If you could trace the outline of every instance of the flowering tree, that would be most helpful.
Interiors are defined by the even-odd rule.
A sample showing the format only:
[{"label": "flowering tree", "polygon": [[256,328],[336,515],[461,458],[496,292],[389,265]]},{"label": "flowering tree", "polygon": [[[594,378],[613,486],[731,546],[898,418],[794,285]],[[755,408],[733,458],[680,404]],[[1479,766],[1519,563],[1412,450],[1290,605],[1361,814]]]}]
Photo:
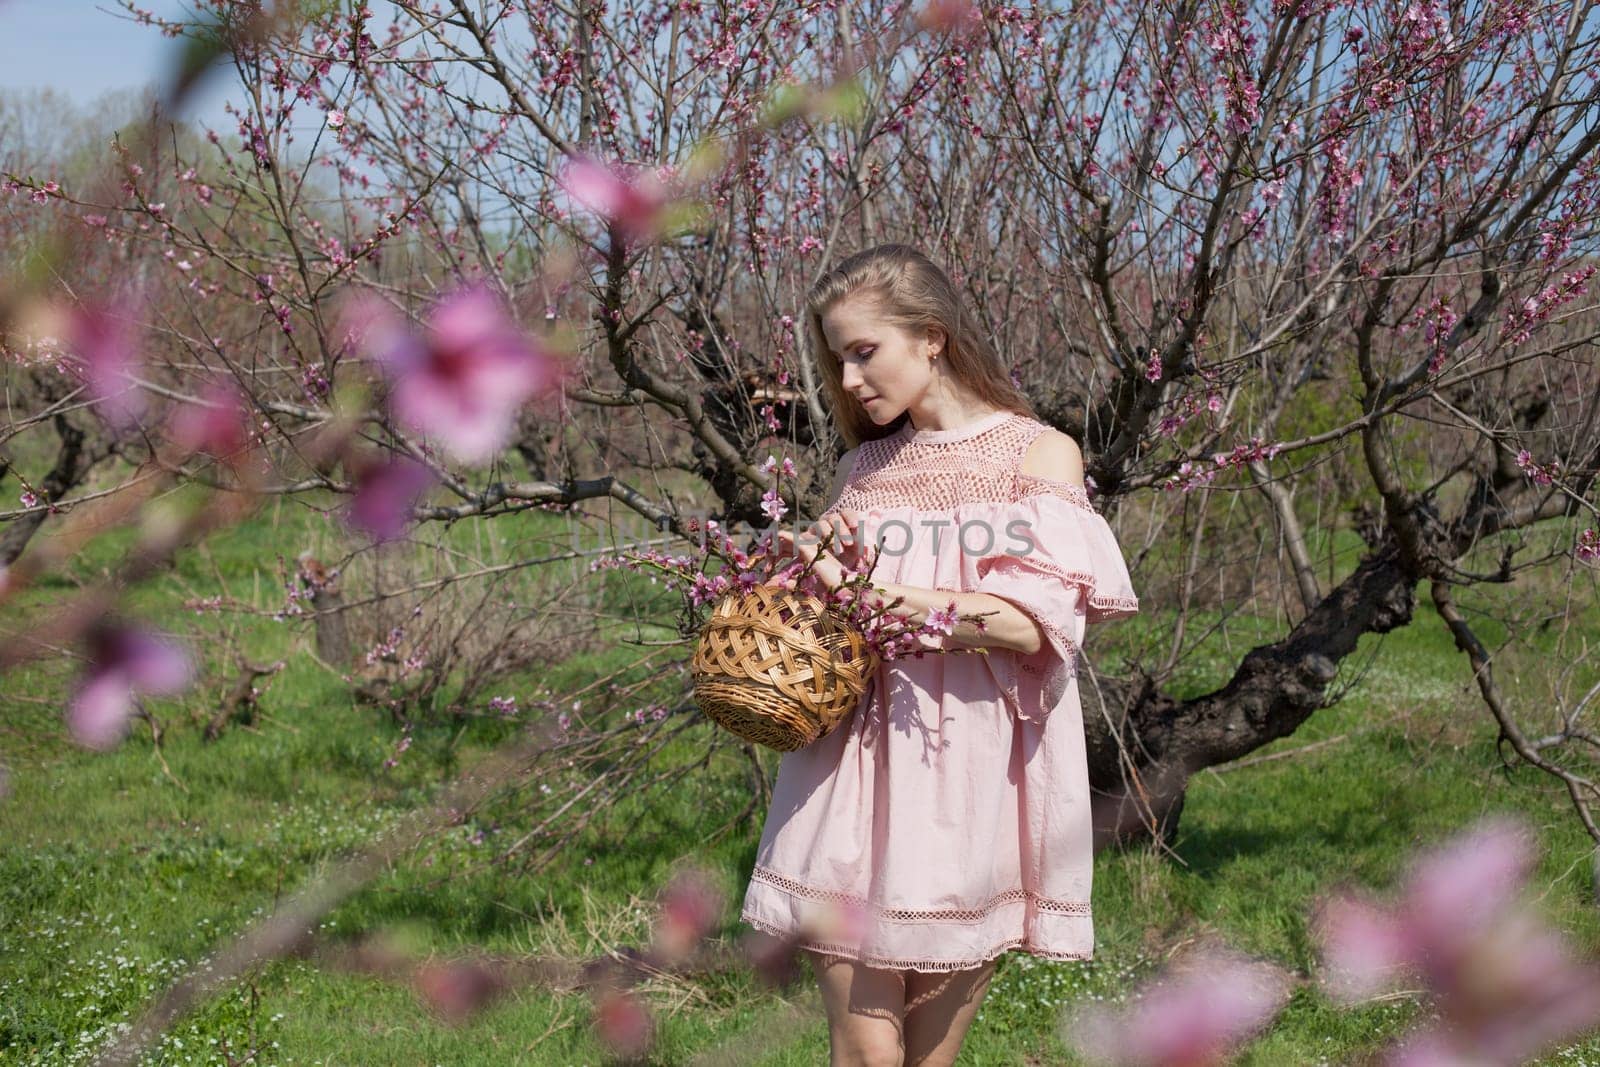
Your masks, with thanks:
[{"label": "flowering tree", "polygon": [[[1198,572],[1235,547],[1253,555],[1266,529],[1278,544],[1281,635],[1248,651],[1222,686],[1186,701],[1163,697],[1159,684],[1188,644],[1185,619],[1096,743],[1103,782],[1117,761],[1139,767],[1172,814],[1185,776],[1286,734],[1339,695],[1332,683],[1361,636],[1407,624],[1423,580],[1515,755],[1561,778],[1594,836],[1581,699],[1558,691],[1545,696],[1562,711],[1538,741],[1496,681],[1489,654],[1458,602],[1459,590],[1512,580],[1524,568],[1592,561],[1599,550],[1592,522],[1597,443],[1575,350],[1592,340],[1596,150],[1594,29],[1584,9],[1530,4],[1277,4],[1080,7],[1071,38],[1092,45],[1041,63],[1047,37],[1024,34],[987,52],[997,114],[981,125],[1014,131],[1027,152],[1029,188],[1058,209],[1036,213],[1042,261],[1079,375],[1061,419],[1088,444],[1090,473],[1106,497],[1153,491],[1182,502],[1184,553],[1172,568],[1180,610],[1208,600]],[[1352,570],[1319,579],[1308,523],[1333,528],[1347,508],[1366,547]],[[1208,515],[1210,499],[1234,485],[1258,489],[1259,510],[1236,529]],[[1294,497],[1307,484],[1327,498],[1331,482],[1337,506],[1308,515]],[[1584,529],[1534,534],[1538,524],[1574,516]]]}]

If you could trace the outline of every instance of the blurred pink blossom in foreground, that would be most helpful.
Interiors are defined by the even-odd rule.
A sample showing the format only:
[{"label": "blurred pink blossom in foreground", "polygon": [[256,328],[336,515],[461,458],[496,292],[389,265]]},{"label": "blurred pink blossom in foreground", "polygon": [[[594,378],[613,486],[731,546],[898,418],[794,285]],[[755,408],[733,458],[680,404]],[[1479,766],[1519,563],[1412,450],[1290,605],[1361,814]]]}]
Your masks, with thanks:
[{"label": "blurred pink blossom in foreground", "polygon": [[132,376],[139,366],[137,334],[132,317],[124,310],[106,307],[79,307],[69,312],[67,326],[67,345],[79,358],[78,370],[89,396],[102,416],[115,428],[124,429],[133,425],[144,411],[146,399]]},{"label": "blurred pink blossom in foreground", "polygon": [[1266,1026],[1284,1006],[1291,992],[1292,979],[1281,968],[1215,948],[1196,950],[1144,987],[1132,1004],[1122,1009],[1087,1008],[1066,1022],[1066,1037],[1092,1062],[1133,1067],[1201,1067],[1228,1062],[1239,1046]]},{"label": "blurred pink blossom in foreground", "polygon": [[169,435],[173,442],[189,453],[203,452],[215,458],[226,461],[236,457],[248,447],[250,439],[250,409],[247,401],[238,387],[230,381],[210,385],[200,398],[200,404],[186,403],[176,408],[169,421]]},{"label": "blurred pink blossom in foreground", "polygon": [[516,325],[497,296],[482,286],[468,286],[440,299],[426,316],[422,335],[413,333],[398,313],[377,297],[362,297],[347,308],[346,324],[361,349],[375,359],[390,383],[389,408],[404,427],[436,439],[453,458],[467,464],[487,461],[511,439],[519,410],[532,398],[553,391],[560,382],[559,362],[555,354]]},{"label": "blurred pink blossom in foreground", "polygon": [[658,902],[654,949],[667,961],[675,961],[692,953],[720,922],[725,904],[723,895],[708,872],[691,868],[677,873],[662,891]]},{"label": "blurred pink blossom in foreground", "polygon": [[914,18],[921,27],[936,32],[954,32],[960,34],[970,32],[982,25],[983,16],[977,5],[968,0],[930,0],[914,13]]},{"label": "blurred pink blossom in foreground", "polygon": [[507,982],[490,967],[479,961],[457,960],[427,963],[418,968],[413,978],[416,989],[425,1003],[452,1024],[463,1024],[507,991]]},{"label": "blurred pink blossom in foreground", "polygon": [[191,680],[191,667],[186,653],[172,641],[119,624],[103,622],[90,631],[87,640],[90,665],[67,709],[67,724],[74,739],[88,747],[102,750],[112,748],[124,738],[137,695],[173,695],[184,689]]},{"label": "blurred pink blossom in foreground", "polygon": [[599,1039],[614,1055],[628,1060],[641,1057],[654,1045],[655,1025],[651,1014],[633,990],[615,989],[601,989],[594,996],[594,1026]]},{"label": "blurred pink blossom in foreground", "polygon": [[578,155],[570,158],[562,169],[559,180],[563,189],[587,210],[615,225],[628,243],[652,240],[664,227],[671,198],[666,186],[648,170],[630,178],[620,170],[588,156]]},{"label": "blurred pink blossom in foreground", "polygon": [[1425,856],[1414,866],[1395,904],[1386,908],[1345,894],[1324,904],[1318,923],[1325,951],[1327,990],[1337,999],[1350,1002],[1375,994],[1402,976],[1420,976],[1439,1014],[1438,1023],[1414,1034],[1390,1053],[1390,1064],[1522,1064],[1549,1047],[1600,1025],[1600,971],[1575,957],[1556,933],[1546,928],[1520,899],[1535,860],[1530,834],[1516,823],[1492,819]]},{"label": "blurred pink blossom in foreground", "polygon": [[412,520],[414,507],[434,480],[432,472],[423,464],[407,456],[392,455],[384,460],[372,459],[359,464],[353,475],[355,494],[345,512],[346,524],[381,543],[400,538]]}]

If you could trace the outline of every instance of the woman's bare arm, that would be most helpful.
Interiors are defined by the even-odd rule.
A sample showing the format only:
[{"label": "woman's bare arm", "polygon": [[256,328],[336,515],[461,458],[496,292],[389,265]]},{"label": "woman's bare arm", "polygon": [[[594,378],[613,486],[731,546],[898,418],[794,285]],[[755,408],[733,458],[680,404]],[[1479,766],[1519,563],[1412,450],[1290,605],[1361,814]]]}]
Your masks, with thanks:
[{"label": "woman's bare arm", "polygon": [[904,602],[892,610],[910,625],[921,625],[932,611],[945,609],[954,600],[958,615],[989,613],[985,618],[986,630],[979,632],[975,623],[959,620],[946,640],[950,646],[968,648],[988,647],[1012,650],[1025,654],[1036,653],[1042,646],[1043,636],[1037,623],[1026,613],[1006,599],[988,593],[954,592],[890,583],[874,583],[874,589],[885,604],[904,596]]}]

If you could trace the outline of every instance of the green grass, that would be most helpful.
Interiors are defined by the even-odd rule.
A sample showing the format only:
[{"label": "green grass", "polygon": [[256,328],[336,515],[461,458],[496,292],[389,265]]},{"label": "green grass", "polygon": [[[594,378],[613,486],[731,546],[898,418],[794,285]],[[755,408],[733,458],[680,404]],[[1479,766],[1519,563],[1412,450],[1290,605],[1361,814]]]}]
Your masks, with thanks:
[{"label": "green grass", "polygon": [[[307,636],[294,624],[240,616],[237,639],[251,657],[289,660],[262,700],[269,718],[206,745],[192,724],[222,683],[151,706],[169,727],[164,769],[143,731],[111,755],[83,754],[63,741],[58,717],[69,665],[48,663],[5,677],[0,700],[0,751],[12,769],[12,792],[0,815],[0,1064],[88,1063],[90,1047],[145,1000],[329,863],[434,795],[440,783],[492,749],[510,730],[489,718],[419,718],[412,747],[393,769],[384,766],[400,735],[387,716],[353,704],[342,681],[300,653]],[[1536,828],[1544,854],[1533,885],[1542,912],[1587,952],[1600,951],[1600,919],[1590,878],[1592,849],[1558,789],[1533,771],[1502,772],[1490,728],[1464,665],[1424,597],[1408,630],[1364,642],[1360,682],[1347,699],[1264,751],[1296,754],[1194,780],[1172,860],[1143,848],[1100,856],[1095,872],[1097,960],[1079,965],[1005,955],[962,1057],[967,1064],[1075,1063],[1059,1030],[1062,1012],[1078,1002],[1120,999],[1180,944],[1209,934],[1309,975],[1317,959],[1307,920],[1317,897],[1337,885],[1392,886],[1414,850],[1493,812],[1519,813]],[[511,875],[482,863],[515,817],[510,808],[492,808],[347,901],[326,919],[329,937],[393,927],[414,952],[446,954],[476,945],[497,952],[590,954],[647,933],[646,902],[676,861],[695,859],[719,873],[730,900],[723,938],[743,932],[733,918],[754,857],[760,818],[708,845],[704,838],[745,806],[749,781],[739,759],[720,759],[665,796],[623,807],[556,866],[534,877]],[[434,1021],[406,987],[294,960],[273,962],[175,1027],[152,1063],[222,1063],[217,1049],[260,1047],[262,1064],[604,1064],[582,997],[526,987],[463,1028]],[[646,991],[661,1030],[652,1063],[677,1064],[723,1044],[748,1050],[738,1060],[775,1066],[825,1063],[828,1040],[819,1015],[791,1030],[774,1023],[788,1005],[812,1001],[805,982],[780,993],[761,989],[748,974],[650,983]],[[136,593],[135,606],[175,628],[185,627],[182,584],[211,592],[219,573],[235,597],[271,603],[277,559],[328,536],[322,517],[285,507],[180,555],[175,573]],[[1358,1062],[1417,1018],[1418,1006],[1406,998],[1339,1012],[1307,984],[1244,1061],[1260,1065]],[[564,690],[637,660],[632,628],[617,626],[610,642],[494,691]],[[35,606],[103,570],[126,535],[112,535],[74,562],[72,574],[33,594]],[[660,592],[624,575],[607,575],[596,610],[617,613]],[[1195,692],[1238,654],[1208,647],[1184,687]],[[1101,639],[1136,642],[1162,632],[1153,610]],[[1599,1042],[1563,1052],[1549,1062],[1600,1062]],[[515,536],[528,537],[556,517],[530,514]],[[213,673],[225,665],[220,650],[196,645]],[[672,754],[683,757],[704,747],[699,729]],[[474,544],[483,559],[521,550]]]}]

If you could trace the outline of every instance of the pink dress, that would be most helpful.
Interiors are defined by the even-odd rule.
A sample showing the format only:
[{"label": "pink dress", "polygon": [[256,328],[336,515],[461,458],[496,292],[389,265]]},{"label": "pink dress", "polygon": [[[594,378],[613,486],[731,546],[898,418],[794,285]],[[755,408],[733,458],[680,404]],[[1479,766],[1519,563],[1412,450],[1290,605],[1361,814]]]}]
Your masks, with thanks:
[{"label": "pink dress", "polygon": [[875,580],[934,589],[991,593],[1010,601],[1039,623],[1047,641],[1037,653],[952,651],[884,662],[850,719],[812,746],[784,754],[740,918],[766,934],[788,935],[842,910],[857,920],[850,930],[799,944],[879,968],[948,971],[976,967],[1011,948],[1050,959],[1088,959],[1094,950],[1090,897],[1093,849],[1086,753],[1075,661],[1087,624],[1135,613],[1139,604],[1115,536],[1079,486],[1022,474],[1022,458],[1044,424],[1003,410],[951,430],[902,430],[862,446],[833,510],[866,514],[865,545],[879,545]]}]

